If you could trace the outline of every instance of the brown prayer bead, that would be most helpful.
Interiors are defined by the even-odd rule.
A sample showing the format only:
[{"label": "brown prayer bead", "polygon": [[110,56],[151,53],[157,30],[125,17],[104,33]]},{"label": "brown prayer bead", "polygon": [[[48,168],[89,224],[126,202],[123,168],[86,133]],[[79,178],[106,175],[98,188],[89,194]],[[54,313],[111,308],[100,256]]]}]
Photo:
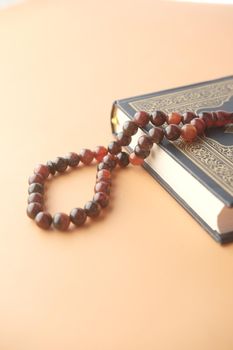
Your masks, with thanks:
[{"label": "brown prayer bead", "polygon": [[150,114],[144,111],[138,111],[140,112],[136,112],[134,116],[134,122],[140,127],[145,127],[149,122],[150,118]]},{"label": "brown prayer bead", "polygon": [[181,133],[181,131],[179,127],[180,126],[178,126],[174,124],[171,124],[167,126],[164,131],[165,133],[166,138],[171,141],[173,141],[179,138]]},{"label": "brown prayer bead", "polygon": [[104,156],[107,155],[108,151],[106,148],[107,147],[101,146],[97,146],[94,151],[94,156],[97,161],[97,162],[101,162]]},{"label": "brown prayer bead", "polygon": [[126,146],[130,144],[132,138],[130,138],[132,137],[125,134],[123,133],[125,132],[120,132],[119,134],[118,132],[116,139],[117,137],[117,142],[122,146]]},{"label": "brown prayer bead", "polygon": [[117,163],[116,156],[111,154],[107,154],[105,157],[104,155],[103,162],[108,165],[110,169],[112,169],[116,167]]},{"label": "brown prayer bead", "polygon": [[151,139],[154,143],[158,144],[162,141],[164,136],[164,132],[162,128],[158,127],[152,127],[149,131],[149,135]]},{"label": "brown prayer bead", "polygon": [[106,193],[102,192],[97,192],[93,197],[93,201],[97,202],[102,208],[104,208],[108,206],[109,202],[109,197]]},{"label": "brown prayer bead", "polygon": [[224,125],[228,124],[229,123],[233,123],[233,113],[224,111],[216,111],[218,112],[213,112],[213,114],[216,113],[217,115],[218,120],[219,118],[223,118],[225,121]]},{"label": "brown prayer bead", "polygon": [[42,204],[43,204],[44,200],[42,194],[37,192],[33,192],[35,193],[31,193],[28,198],[28,203],[31,203],[36,202]]},{"label": "brown prayer bead", "polygon": [[223,111],[217,111],[216,114],[216,119],[217,119],[215,123],[215,126],[219,127],[224,126],[229,123],[230,123],[231,119],[231,113]]},{"label": "brown prayer bead", "polygon": [[87,215],[84,209],[80,208],[75,208],[71,210],[70,214],[70,218],[71,222],[77,226],[80,226],[84,224],[86,220],[87,216]]},{"label": "brown prayer bead", "polygon": [[38,183],[31,183],[33,184],[29,185],[28,192],[29,194],[37,192],[43,194],[44,192],[44,186],[42,184]]},{"label": "brown prayer bead", "polygon": [[81,160],[83,164],[88,165],[91,163],[94,157],[94,153],[91,150],[87,149],[82,149],[79,154]]},{"label": "brown prayer bead", "polygon": [[123,127],[123,131],[125,135],[132,136],[136,134],[138,130],[138,126],[137,125],[134,121],[130,120],[125,122],[124,121]]},{"label": "brown prayer bead", "polygon": [[137,157],[144,159],[148,157],[150,153],[150,150],[143,149],[138,145],[136,145],[134,149],[134,153],[135,153]]},{"label": "brown prayer bead", "polygon": [[40,175],[46,179],[49,176],[50,172],[48,166],[41,164],[40,164],[36,166],[34,170],[35,175],[36,174],[39,174]]},{"label": "brown prayer bead", "polygon": [[56,213],[53,218],[53,224],[56,229],[63,231],[67,230],[69,226],[70,222],[70,218],[67,214],[63,213]]},{"label": "brown prayer bead", "polygon": [[41,204],[36,202],[32,202],[34,203],[29,203],[27,209],[27,215],[31,218],[35,218],[35,217],[39,212],[43,210],[43,208]]},{"label": "brown prayer bead", "polygon": [[125,152],[121,152],[117,154],[117,160],[120,167],[126,167],[129,163],[129,155]]},{"label": "brown prayer bead", "polygon": [[153,113],[152,114],[150,118],[151,123],[156,126],[160,126],[164,124],[165,123],[167,119],[167,115],[163,112],[161,111],[157,111]]},{"label": "brown prayer bead", "polygon": [[101,181],[97,182],[94,188],[95,192],[104,192],[108,194],[110,193],[110,184],[108,182],[104,181]]},{"label": "brown prayer bead", "polygon": [[73,167],[79,166],[78,165],[80,161],[80,157],[77,153],[73,152],[69,152],[66,156],[65,158],[68,164],[68,166]]},{"label": "brown prayer bead", "polygon": [[35,174],[31,176],[30,175],[28,182],[30,184],[35,183],[39,183],[43,185],[45,181],[45,178],[43,177],[39,174]]},{"label": "brown prayer bead", "polygon": [[168,115],[167,119],[167,123],[170,124],[174,124],[179,125],[182,119],[182,118],[181,114],[180,114],[176,112],[172,112],[172,113]]},{"label": "brown prayer bead", "polygon": [[202,119],[198,118],[195,118],[191,120],[191,125],[195,126],[195,127],[197,131],[197,135],[201,135],[203,134],[206,127],[206,125],[204,121]]},{"label": "brown prayer bead", "polygon": [[114,154],[114,155],[120,152],[121,150],[121,146],[117,141],[113,141],[109,143],[108,148],[109,153]]},{"label": "brown prayer bead", "polygon": [[185,141],[189,141],[190,142],[194,140],[197,136],[197,131],[196,127],[190,124],[186,124],[182,126],[181,131],[181,136]]},{"label": "brown prayer bead", "polygon": [[138,140],[138,144],[142,150],[146,150],[146,151],[151,149],[153,145],[153,142],[150,137],[151,136],[143,135],[141,136],[140,136]]},{"label": "brown prayer bead", "polygon": [[35,218],[35,221],[38,226],[43,229],[49,229],[52,223],[52,217],[50,213],[41,211],[41,212],[38,213]]},{"label": "brown prayer bead", "polygon": [[65,172],[66,168],[67,170],[68,163],[66,159],[62,157],[57,157],[54,161],[54,166],[57,172],[61,173]]},{"label": "brown prayer bead", "polygon": [[90,201],[85,204],[84,209],[87,215],[88,216],[92,218],[93,218],[97,217],[100,213],[101,209],[100,205],[96,202],[94,201]]},{"label": "brown prayer bead", "polygon": [[97,172],[97,177],[98,181],[102,180],[111,179],[111,172],[109,170],[105,169],[101,170]]},{"label": "brown prayer bead", "polygon": [[191,122],[191,120],[197,117],[196,114],[190,111],[187,112],[186,111],[182,117],[182,122],[183,124],[187,124]]},{"label": "brown prayer bead", "polygon": [[54,163],[52,161],[48,161],[46,164],[48,168],[51,175],[55,175],[56,171]]},{"label": "brown prayer bead", "polygon": [[109,167],[109,165],[103,162],[100,162],[97,166],[97,170],[100,171],[98,170],[106,169],[110,171],[113,169]]},{"label": "brown prayer bead", "polygon": [[96,183],[103,182],[101,181],[107,182],[110,186],[112,181],[111,178],[107,178],[99,177],[101,178],[96,178]]},{"label": "brown prayer bead", "polygon": [[214,124],[213,116],[211,112],[202,112],[199,116],[200,119],[204,121],[206,126],[208,127],[212,127]]}]

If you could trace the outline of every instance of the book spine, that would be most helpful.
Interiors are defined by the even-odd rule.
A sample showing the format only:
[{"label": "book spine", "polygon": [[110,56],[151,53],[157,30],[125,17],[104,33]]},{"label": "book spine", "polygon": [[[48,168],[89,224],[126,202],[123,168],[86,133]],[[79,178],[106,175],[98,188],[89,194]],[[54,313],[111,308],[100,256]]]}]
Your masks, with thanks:
[{"label": "book spine", "polygon": [[117,115],[117,109],[119,108],[118,106],[118,102],[116,101],[114,101],[112,107],[110,117],[110,122],[112,134],[116,134],[116,127],[118,122]]}]

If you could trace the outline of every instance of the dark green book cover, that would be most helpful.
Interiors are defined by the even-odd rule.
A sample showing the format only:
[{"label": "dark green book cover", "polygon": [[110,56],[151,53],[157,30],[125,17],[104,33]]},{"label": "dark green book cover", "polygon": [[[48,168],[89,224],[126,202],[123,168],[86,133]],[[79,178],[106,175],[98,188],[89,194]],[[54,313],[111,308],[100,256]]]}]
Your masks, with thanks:
[{"label": "dark green book cover", "polygon": [[[195,142],[190,144],[180,140],[173,142],[165,140],[159,146],[194,177],[228,208],[232,208],[232,216],[233,213],[233,123],[225,127],[208,129],[204,137],[200,138]],[[233,113],[233,76],[218,79],[178,88],[114,101],[111,119],[112,130],[114,134],[116,130],[116,110],[119,109],[131,120],[136,111],[143,110],[151,113],[156,110],[161,110],[167,113],[176,111],[182,113],[189,111],[197,113],[204,111],[225,110]],[[233,241],[233,232],[219,233],[211,228],[176,192],[147,162],[144,162],[145,169],[153,176],[182,204],[208,232],[214,238],[221,243],[226,242]],[[149,131],[150,126],[143,131]]]}]

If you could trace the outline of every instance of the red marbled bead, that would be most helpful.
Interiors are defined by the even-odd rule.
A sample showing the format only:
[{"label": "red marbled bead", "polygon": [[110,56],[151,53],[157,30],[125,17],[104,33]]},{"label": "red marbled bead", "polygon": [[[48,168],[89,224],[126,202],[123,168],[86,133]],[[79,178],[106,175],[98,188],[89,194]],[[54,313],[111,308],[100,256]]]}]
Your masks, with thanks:
[{"label": "red marbled bead", "polygon": [[123,133],[128,136],[132,136],[136,134],[138,130],[138,125],[134,122],[136,121],[131,120],[127,120],[129,121],[124,122],[123,127]]},{"label": "red marbled bead", "polygon": [[130,163],[133,165],[142,165],[144,161],[141,157],[140,159],[134,152],[130,154],[129,159]]},{"label": "red marbled bead", "polygon": [[144,111],[138,111],[140,112],[136,112],[134,116],[134,122],[140,127],[144,127],[149,123],[150,119],[150,114]]},{"label": "red marbled bead", "polygon": [[70,218],[67,214],[63,213],[56,213],[53,218],[53,224],[56,229],[63,231],[67,230],[69,226],[70,222]]},{"label": "red marbled bead", "polygon": [[80,161],[80,158],[78,154],[74,152],[70,152],[66,155],[65,159],[67,160],[68,166],[73,167],[79,166],[78,165]]},{"label": "red marbled bead", "polygon": [[142,150],[146,150],[146,151],[151,149],[153,145],[153,142],[151,138],[149,137],[151,136],[143,135],[141,136],[140,136],[138,140],[138,144]]},{"label": "red marbled bead", "polygon": [[94,188],[94,191],[97,192],[104,192],[108,194],[110,194],[110,184],[106,181],[101,181],[97,182]]},{"label": "red marbled bead", "polygon": [[231,123],[233,122],[233,113],[231,112],[222,111],[218,111],[217,114],[220,113],[224,116],[226,123],[226,124]]},{"label": "red marbled bead", "polygon": [[68,166],[68,162],[67,159],[66,159],[62,157],[57,157],[54,161],[54,166],[57,172],[62,173],[66,171],[64,170],[66,170]]},{"label": "red marbled bead", "polygon": [[117,134],[116,139],[117,137],[117,143],[118,141],[119,145],[124,146],[126,146],[130,144],[132,138],[130,138],[132,137],[123,133],[125,132],[121,132]]},{"label": "red marbled bead", "polygon": [[48,166],[41,164],[40,164],[36,166],[34,170],[34,173],[37,174],[41,175],[45,180],[49,175],[50,173]]},{"label": "red marbled bead", "polygon": [[126,167],[129,163],[129,155],[125,152],[121,152],[117,154],[117,161],[120,167]]},{"label": "red marbled bead", "polygon": [[104,156],[103,161],[103,163],[107,164],[107,166],[111,169],[115,168],[117,164],[117,160],[116,156],[111,154],[106,154],[108,155]]},{"label": "red marbled bead", "polygon": [[29,185],[28,192],[29,194],[37,192],[43,194],[44,192],[44,186],[42,184],[38,183],[33,183]]},{"label": "red marbled bead", "polygon": [[179,125],[182,119],[182,118],[181,114],[180,114],[176,112],[173,112],[169,114],[167,118],[167,123],[170,124],[174,124]]},{"label": "red marbled bead", "polygon": [[121,150],[121,145],[116,141],[111,141],[108,146],[108,149],[109,153],[114,154],[114,155],[120,152]]},{"label": "red marbled bead", "polygon": [[192,119],[190,124],[194,126],[195,126],[195,127],[197,131],[197,135],[201,135],[203,134],[206,127],[206,125],[204,121],[202,119],[198,118],[193,118],[195,119]]},{"label": "red marbled bead", "polygon": [[154,143],[158,144],[162,141],[164,137],[164,133],[163,128],[159,127],[152,127],[149,131],[149,135],[151,139]]},{"label": "red marbled bead", "polygon": [[38,213],[35,218],[35,221],[38,226],[43,229],[49,229],[52,223],[52,217],[50,213],[41,211],[41,212]]},{"label": "red marbled bead", "polygon": [[187,113],[186,111],[182,117],[182,122],[183,124],[187,124],[191,122],[191,120],[192,120],[197,117],[195,113],[190,111],[187,111]]},{"label": "red marbled bead", "polygon": [[33,192],[35,193],[31,193],[28,198],[28,203],[31,203],[36,202],[42,204],[43,204],[44,200],[44,199],[41,193]]},{"label": "red marbled bead", "polygon": [[101,207],[104,208],[108,206],[109,202],[109,197],[106,193],[102,192],[98,192],[96,193],[95,193],[93,197],[93,201],[94,201],[100,204]]},{"label": "red marbled bead", "polygon": [[205,122],[206,126],[206,127],[210,127],[214,126],[214,121],[212,112],[202,112],[199,116],[199,118]]},{"label": "red marbled bead", "polygon": [[182,126],[181,131],[181,137],[186,141],[192,142],[197,136],[197,130],[195,126],[190,124],[186,124]]},{"label": "red marbled bead", "polygon": [[106,182],[111,186],[112,181],[111,178],[106,179],[108,178],[97,178],[96,181],[96,183],[102,182],[102,181]]},{"label": "red marbled bead", "polygon": [[107,179],[107,180],[110,179],[111,179],[111,173],[110,171],[106,169],[103,169],[97,172],[97,177],[98,181],[103,180],[103,181]]},{"label": "red marbled bead", "polygon": [[148,157],[150,153],[150,150],[143,149],[138,145],[136,145],[134,149],[134,153],[135,153],[137,157],[144,159]]},{"label": "red marbled bead", "polygon": [[94,152],[93,152],[89,149],[82,149],[79,154],[81,160],[83,164],[88,165],[91,163],[94,157]]},{"label": "red marbled bead", "polygon": [[223,126],[224,126],[231,122],[231,113],[223,111],[219,111],[215,112],[216,116],[216,120],[217,118],[215,125],[220,127]]},{"label": "red marbled bead", "polygon": [[84,209],[80,208],[75,208],[71,210],[70,214],[70,218],[71,222],[77,226],[80,226],[84,224],[86,220],[87,216],[87,215]]},{"label": "red marbled bead", "polygon": [[108,150],[103,146],[97,146],[94,151],[94,158],[98,161],[96,162],[101,162],[103,159],[106,154],[107,156]]},{"label": "red marbled bead", "polygon": [[33,203],[29,203],[27,209],[27,215],[31,218],[35,218],[35,217],[39,212],[43,210],[43,208],[41,204],[36,202],[31,202]]},{"label": "red marbled bead", "polygon": [[55,166],[53,162],[49,160],[46,164],[49,170],[51,175],[55,175],[56,171]]},{"label": "red marbled bead", "polygon": [[168,140],[172,141],[176,140],[180,137],[181,131],[178,125],[172,124],[171,124],[167,126],[164,131],[165,135]]},{"label": "red marbled bead", "polygon": [[29,185],[30,184],[35,183],[39,183],[43,185],[45,181],[45,178],[43,177],[39,174],[34,174],[30,176],[28,180]]},{"label": "red marbled bead", "polygon": [[112,168],[107,164],[103,162],[101,162],[97,165],[97,169],[98,171],[104,169],[108,169],[106,170],[112,171]]},{"label": "red marbled bead", "polygon": [[84,209],[87,215],[88,216],[92,218],[94,218],[98,216],[99,216],[100,212],[101,212],[101,208],[100,204],[94,201],[90,201],[85,204]]},{"label": "red marbled bead", "polygon": [[156,111],[150,116],[150,120],[152,124],[156,126],[159,126],[163,125],[166,121],[167,120],[167,116],[164,112],[160,111]]}]

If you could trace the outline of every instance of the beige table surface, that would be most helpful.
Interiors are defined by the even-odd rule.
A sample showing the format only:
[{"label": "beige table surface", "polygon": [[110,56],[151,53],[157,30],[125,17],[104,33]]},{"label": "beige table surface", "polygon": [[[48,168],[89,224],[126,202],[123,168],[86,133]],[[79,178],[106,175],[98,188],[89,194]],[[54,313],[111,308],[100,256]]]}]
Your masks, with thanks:
[{"label": "beige table surface", "polygon": [[[130,168],[119,173],[115,180],[111,206],[103,219],[92,225],[69,234],[55,232],[47,233],[40,230],[26,217],[27,179],[35,164],[64,154],[68,151],[107,143],[111,138],[109,119],[111,103],[115,99],[215,78],[233,73],[233,6],[203,5],[158,2],[150,0],[48,1],[31,1],[0,11],[0,118],[1,178],[0,293],[0,350],[111,350],[214,349],[229,350],[233,348],[233,244],[223,247],[214,242],[181,206],[141,168]],[[48,205],[52,212],[67,211],[74,206],[82,206],[92,195],[95,172],[94,166],[60,178],[49,185]]]}]

